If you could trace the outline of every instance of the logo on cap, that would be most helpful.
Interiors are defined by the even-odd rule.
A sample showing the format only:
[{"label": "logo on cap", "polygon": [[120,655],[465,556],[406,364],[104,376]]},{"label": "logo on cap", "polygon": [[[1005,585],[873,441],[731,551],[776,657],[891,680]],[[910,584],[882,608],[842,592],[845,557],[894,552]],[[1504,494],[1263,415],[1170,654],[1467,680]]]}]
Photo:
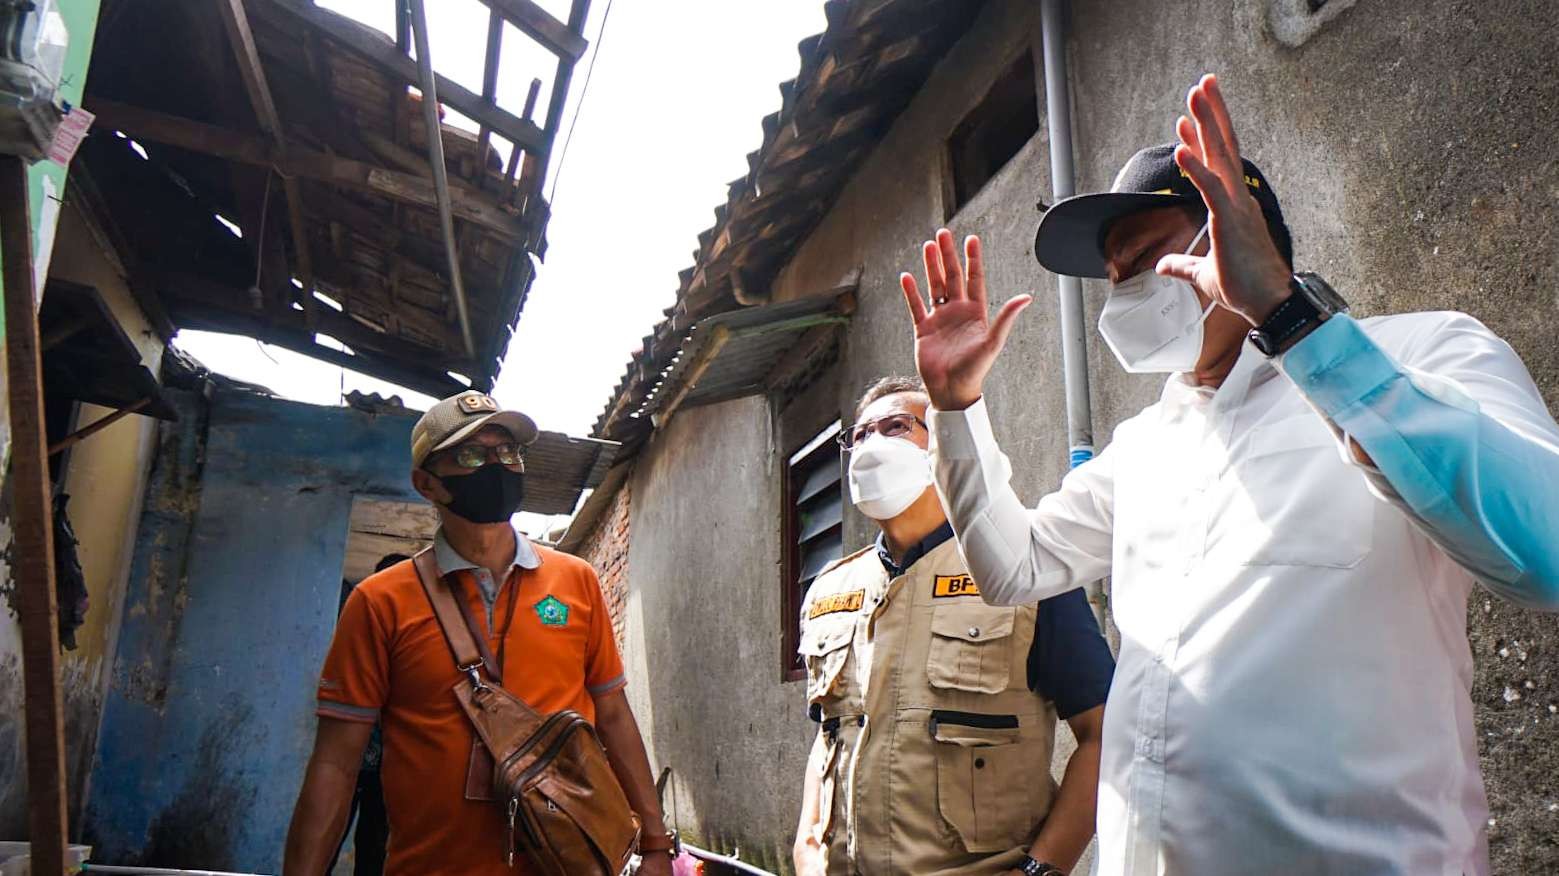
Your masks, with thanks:
[{"label": "logo on cap", "polygon": [[487,395],[474,393],[462,396],[457,400],[457,405],[464,414],[476,414],[484,412],[497,412],[499,408],[495,400]]}]

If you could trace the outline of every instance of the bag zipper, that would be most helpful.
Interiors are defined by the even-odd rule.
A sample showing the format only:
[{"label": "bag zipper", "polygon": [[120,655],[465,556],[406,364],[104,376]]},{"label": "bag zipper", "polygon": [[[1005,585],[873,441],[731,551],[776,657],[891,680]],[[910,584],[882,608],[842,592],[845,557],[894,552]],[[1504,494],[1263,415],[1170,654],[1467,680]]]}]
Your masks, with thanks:
[{"label": "bag zipper", "polygon": [[532,745],[539,737],[543,736],[552,725],[560,718],[564,717],[561,713],[551,716],[516,748],[509,756],[499,763],[499,770],[500,774],[511,763],[529,750]]},{"label": "bag zipper", "polygon": [[511,868],[514,866],[515,854],[515,828],[519,799],[517,795],[510,798],[507,809],[508,836],[507,843],[507,866]]},{"label": "bag zipper", "polygon": [[514,785],[517,789],[522,788],[538,773],[545,768],[547,761],[555,757],[568,740],[571,733],[577,728],[578,724],[589,724],[582,717],[575,714],[569,728],[562,730],[544,752],[536,758],[532,765],[525,770]]}]

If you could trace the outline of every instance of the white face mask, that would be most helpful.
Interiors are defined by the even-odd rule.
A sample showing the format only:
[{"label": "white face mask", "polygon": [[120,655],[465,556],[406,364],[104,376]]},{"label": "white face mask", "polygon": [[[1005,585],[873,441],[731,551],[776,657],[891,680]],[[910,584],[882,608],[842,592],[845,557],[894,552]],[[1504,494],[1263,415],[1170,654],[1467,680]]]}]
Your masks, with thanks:
[{"label": "white face mask", "polygon": [[864,515],[879,521],[895,518],[909,508],[933,482],[930,457],[927,451],[902,438],[887,438],[874,434],[852,449],[849,468],[851,500]]},{"label": "white face mask", "polygon": [[[1215,305],[1210,303],[1204,311],[1193,287],[1185,281],[1160,275],[1151,268],[1121,282],[1113,284],[1099,320],[1099,331],[1125,370],[1134,373],[1173,373],[1193,370],[1200,355],[1203,342],[1203,324]],[[1209,228],[1205,224],[1186,251],[1193,251]]]}]

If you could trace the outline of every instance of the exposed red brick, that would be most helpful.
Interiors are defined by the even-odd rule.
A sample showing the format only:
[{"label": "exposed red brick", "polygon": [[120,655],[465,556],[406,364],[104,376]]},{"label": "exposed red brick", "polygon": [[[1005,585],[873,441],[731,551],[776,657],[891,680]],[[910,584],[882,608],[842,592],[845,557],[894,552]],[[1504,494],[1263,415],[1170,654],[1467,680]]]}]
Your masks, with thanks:
[{"label": "exposed red brick", "polygon": [[628,585],[629,511],[631,498],[631,477],[625,479],[612,500],[611,505],[580,545],[578,555],[592,564],[600,580],[603,595],[611,615],[615,638],[620,650],[624,647]]}]

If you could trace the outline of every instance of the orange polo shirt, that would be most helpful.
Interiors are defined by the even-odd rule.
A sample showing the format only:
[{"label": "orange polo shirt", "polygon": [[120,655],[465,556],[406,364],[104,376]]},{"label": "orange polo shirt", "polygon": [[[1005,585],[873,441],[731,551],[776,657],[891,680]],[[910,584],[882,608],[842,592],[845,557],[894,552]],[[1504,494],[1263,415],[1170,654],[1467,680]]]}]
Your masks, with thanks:
[{"label": "orange polo shirt", "polygon": [[[369,577],[354,589],[342,612],[318,687],[318,715],[332,719],[383,724],[382,780],[390,827],[386,874],[512,874],[530,872],[520,855],[513,870],[506,865],[507,824],[497,803],[464,799],[465,780],[476,736],[452,689],[462,678],[410,560]],[[478,627],[485,627],[492,654],[500,653],[500,633],[507,631],[503,662],[503,686],[543,714],[572,708],[594,722],[594,699],[626,684],[610,621],[595,572],[585,560],[530,544],[517,532],[520,543],[515,563],[489,606],[481,594],[479,572],[440,543],[440,569],[459,578],[460,590]],[[512,624],[507,608],[514,588]]]}]

